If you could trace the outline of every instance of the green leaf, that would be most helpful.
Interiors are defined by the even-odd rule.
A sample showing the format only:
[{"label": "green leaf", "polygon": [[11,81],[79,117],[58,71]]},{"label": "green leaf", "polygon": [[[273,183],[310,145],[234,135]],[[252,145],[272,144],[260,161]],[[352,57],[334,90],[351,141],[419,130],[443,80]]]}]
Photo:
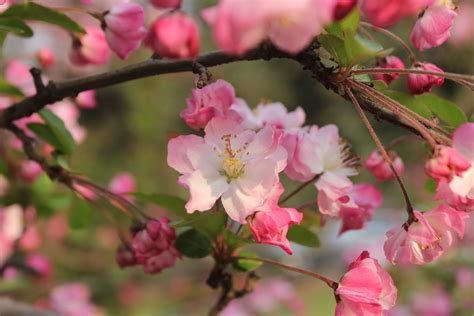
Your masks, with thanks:
[{"label": "green leaf", "polygon": [[470,122],[474,122],[474,114],[472,114],[469,120]]},{"label": "green leaf", "polygon": [[72,229],[82,229],[86,227],[90,224],[92,218],[93,210],[92,206],[85,200],[79,197],[75,196],[72,202],[72,209],[69,210],[69,224]]},{"label": "green leaf", "polygon": [[11,96],[16,97],[24,97],[24,95],[22,91],[16,87],[11,84],[7,81],[3,79],[0,79],[0,94],[3,95]]},{"label": "green leaf", "polygon": [[33,35],[33,31],[27,24],[22,21],[18,19],[0,19],[0,31],[12,32],[13,33],[19,36],[26,37],[32,37]]},{"label": "green leaf", "polygon": [[51,145],[55,148],[59,148],[61,147],[61,143],[60,142],[48,126],[43,124],[37,123],[31,123],[27,125],[30,130],[36,134],[36,135],[47,143]]},{"label": "green leaf", "polygon": [[81,33],[85,33],[85,30],[77,23],[66,15],[60,12],[55,10],[38,4],[33,2],[31,2],[21,5],[14,5],[7,9],[4,13],[0,15],[0,19],[7,18],[17,18],[23,20],[33,20],[40,21],[59,26],[67,30],[74,32]]},{"label": "green leaf", "polygon": [[332,55],[339,64],[343,66],[347,66],[350,64],[351,60],[346,51],[345,41],[339,37],[331,34],[319,35],[318,40],[322,46],[324,48]]},{"label": "green leaf", "polygon": [[386,82],[382,80],[375,80],[371,82],[373,87],[374,88],[380,91],[384,91],[387,90],[388,86]]},{"label": "green leaf", "polygon": [[428,178],[425,183],[424,186],[425,191],[429,193],[435,193],[436,191],[436,181],[434,179]]},{"label": "green leaf", "polygon": [[40,115],[56,138],[59,146],[55,148],[59,151],[67,155],[72,153],[76,145],[74,140],[71,134],[67,129],[61,119],[48,109],[44,109],[39,112]]},{"label": "green leaf", "polygon": [[350,14],[349,14],[341,21],[340,22],[341,28],[345,34],[349,35],[349,34],[353,35],[356,34],[360,21],[360,15],[359,10],[355,9],[353,10],[352,10]]},{"label": "green leaf", "polygon": [[[260,267],[263,263],[260,261],[248,259],[237,259],[232,262],[232,264],[233,268],[239,271],[244,272],[249,272],[254,270]],[[239,252],[238,256],[247,257],[255,257],[257,256],[253,253],[249,252]]]},{"label": "green leaf", "polygon": [[211,245],[210,241],[207,236],[195,229],[191,229],[182,233],[177,237],[176,242],[176,248],[185,256],[191,258],[203,258],[209,255],[211,251]]},{"label": "green leaf", "polygon": [[291,226],[287,234],[287,238],[288,240],[301,245],[309,247],[318,247],[320,246],[320,242],[318,236],[310,230],[299,225],[294,225],[292,226]]},{"label": "green leaf", "polygon": [[386,90],[382,92],[389,97],[397,101],[401,104],[422,116],[426,118],[431,118],[432,114],[431,110],[425,105],[425,103],[411,95],[404,93],[396,91],[390,90]]},{"label": "green leaf", "polygon": [[251,243],[251,241],[247,239],[241,237],[226,229],[224,230],[223,231],[223,235],[226,242],[226,243],[230,249],[235,249],[243,246],[249,243]]},{"label": "green leaf", "polygon": [[187,216],[189,219],[182,222],[174,227],[192,227],[198,230],[203,233],[207,236],[212,240],[223,232],[226,223],[227,217],[226,213],[222,212],[215,212],[210,211],[202,213],[198,212]]},{"label": "green leaf", "polygon": [[383,47],[378,43],[374,41],[368,39],[358,34],[354,36],[347,36],[344,41],[346,53],[350,60],[350,63],[355,64],[359,63],[363,61],[374,57],[383,55],[384,51]]},{"label": "green leaf", "polygon": [[190,215],[186,211],[185,207],[186,201],[178,197],[173,196],[165,194],[149,194],[138,192],[132,194],[140,201],[151,203],[155,204],[173,212],[180,217],[185,218]]},{"label": "green leaf", "polygon": [[423,95],[415,97],[422,102],[435,114],[446,123],[455,128],[464,123],[467,122],[467,117],[465,113],[454,103],[433,94],[423,94]]}]

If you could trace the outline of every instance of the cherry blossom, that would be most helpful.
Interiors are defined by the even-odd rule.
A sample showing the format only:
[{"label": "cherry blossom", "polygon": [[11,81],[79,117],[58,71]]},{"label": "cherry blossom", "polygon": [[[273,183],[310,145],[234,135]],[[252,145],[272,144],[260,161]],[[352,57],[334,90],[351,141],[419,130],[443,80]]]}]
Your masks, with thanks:
[{"label": "cherry blossom", "polygon": [[281,134],[275,133],[272,128],[268,126],[258,132],[243,129],[239,124],[232,120],[216,117],[206,126],[204,138],[192,135],[178,137],[171,140],[168,145],[168,165],[182,174],[177,183],[190,190],[190,198],[186,205],[188,213],[196,211],[208,211],[221,196],[222,202],[227,213],[231,218],[241,223],[245,223],[246,218],[253,213],[256,207],[261,206],[267,195],[279,180],[278,175],[286,166],[286,151],[279,145]]}]

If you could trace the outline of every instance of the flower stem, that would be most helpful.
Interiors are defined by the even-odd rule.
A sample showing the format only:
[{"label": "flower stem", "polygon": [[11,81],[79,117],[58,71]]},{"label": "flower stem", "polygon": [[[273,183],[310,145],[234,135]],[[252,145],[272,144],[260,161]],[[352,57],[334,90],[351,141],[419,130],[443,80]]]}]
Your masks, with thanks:
[{"label": "flower stem", "polygon": [[406,206],[406,210],[409,217],[409,221],[413,221],[415,218],[414,214],[414,210],[410,200],[406,189],[401,179],[393,165],[392,161],[372,126],[367,117],[365,113],[361,107],[358,101],[349,87],[345,86],[346,91],[349,97],[355,106],[362,120],[366,126],[376,145],[382,155],[384,159],[389,165],[391,170],[400,186],[402,192],[405,200]]},{"label": "flower stem", "polygon": [[310,271],[300,268],[285,264],[269,259],[262,258],[258,257],[252,257],[239,256],[231,258],[234,260],[242,259],[243,260],[251,260],[273,265],[291,271],[310,276],[324,282],[331,288],[335,290],[338,286],[337,282],[329,278],[314,272]]},{"label": "flower stem", "polygon": [[318,179],[321,175],[322,174],[317,174],[311,179],[306,182],[303,183],[290,193],[279,202],[282,204],[286,202],[302,190],[307,186],[312,183],[318,180]]},{"label": "flower stem", "polygon": [[426,75],[430,75],[439,77],[443,77],[449,79],[457,81],[457,80],[466,81],[474,81],[474,76],[472,75],[459,74],[447,72],[440,72],[428,71],[417,69],[392,68],[379,68],[371,68],[357,69],[351,70],[350,74],[382,74],[395,73],[403,75],[414,74]]}]

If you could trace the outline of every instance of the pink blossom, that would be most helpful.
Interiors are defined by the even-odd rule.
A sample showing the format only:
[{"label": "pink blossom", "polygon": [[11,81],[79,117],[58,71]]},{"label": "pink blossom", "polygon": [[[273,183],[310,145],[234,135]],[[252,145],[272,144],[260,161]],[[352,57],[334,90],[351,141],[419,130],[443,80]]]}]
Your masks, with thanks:
[{"label": "pink blossom", "polygon": [[[431,91],[433,86],[441,87],[444,83],[444,78],[436,76],[423,74],[408,74],[408,87],[409,91],[413,94],[420,94]],[[412,66],[412,69],[426,71],[444,73],[440,68],[433,64],[424,62],[424,63],[418,62]]]},{"label": "pink blossom", "polygon": [[75,106],[73,102],[68,99],[55,103],[48,108],[55,114],[64,122],[65,126],[70,132],[74,139],[78,144],[82,143],[86,138],[87,132],[85,128],[79,124],[78,120],[79,120],[80,113],[79,109]]},{"label": "pink blossom", "polygon": [[[380,68],[391,69],[402,69],[406,68],[402,60],[396,56],[386,56],[386,57],[379,59],[378,60],[376,66]],[[393,81],[399,78],[401,74],[395,73],[388,73],[386,74],[374,74],[373,76],[375,80],[381,80],[383,81],[388,85]]]},{"label": "pink blossom", "polygon": [[49,259],[45,256],[41,254],[37,253],[35,254],[29,255],[25,260],[26,265],[28,266],[37,272],[39,278],[44,279],[51,277],[53,270],[53,268]]},{"label": "pink blossom", "polygon": [[96,91],[94,90],[90,90],[79,93],[75,99],[77,105],[82,108],[86,109],[90,109],[95,108],[97,104],[96,97]]},{"label": "pink blossom", "polygon": [[255,208],[263,204],[265,198],[279,180],[278,174],[285,168],[287,155],[284,149],[279,144],[281,135],[268,126],[257,132],[243,129],[239,124],[232,120],[216,117],[211,120],[206,127],[204,138],[193,135],[175,137],[168,144],[168,165],[181,174],[178,183],[190,191],[190,198],[186,205],[188,213],[196,211],[206,211],[212,208],[216,201],[221,197],[226,212],[233,219],[241,223],[245,223],[246,218],[254,212]]},{"label": "pink blossom", "polygon": [[0,267],[13,253],[15,242],[21,237],[23,230],[23,212],[22,207],[16,204],[5,207],[0,207]]},{"label": "pink blossom", "polygon": [[384,27],[388,27],[394,25],[403,18],[407,16],[416,15],[436,0],[364,0],[362,4],[362,12],[369,21],[371,23],[377,26]]},{"label": "pink blossom", "polygon": [[323,32],[323,27],[331,22],[333,13],[334,1],[322,0],[295,0],[291,1],[281,0],[275,0],[270,4],[264,0],[221,0],[216,6],[208,8],[202,12],[203,17],[213,29],[214,38],[219,48],[229,53],[242,54],[250,49],[254,48],[264,40],[268,38],[279,48],[289,53],[295,54],[308,46],[315,36]]},{"label": "pink blossom", "polygon": [[411,33],[410,39],[415,48],[421,51],[439,46],[448,40],[451,35],[450,31],[453,25],[453,22],[457,15],[457,14],[454,10],[454,5],[437,4],[428,8],[417,21]]},{"label": "pink blossom", "polygon": [[23,251],[30,252],[37,250],[40,246],[42,242],[42,240],[40,232],[37,224],[32,224],[25,228],[25,229],[19,241],[19,248],[23,250]]},{"label": "pink blossom", "polygon": [[463,172],[467,170],[471,167],[471,163],[465,159],[462,155],[452,148],[447,146],[438,145],[435,149],[433,156],[425,165],[425,169],[428,175],[434,179],[438,180],[445,179],[449,182],[455,176],[460,176]]},{"label": "pink blossom", "polygon": [[474,22],[472,18],[474,15],[474,5],[465,1],[461,5],[458,11],[458,15],[451,30],[451,36],[449,40],[450,43],[457,47],[469,47],[474,39]]},{"label": "pink blossom", "polygon": [[[378,181],[386,181],[396,179],[388,163],[384,159],[378,150],[373,150],[369,155],[367,159],[364,164],[368,171],[372,173]],[[398,175],[402,175],[404,171],[404,164],[402,160],[394,151],[389,152],[389,156]]]},{"label": "pink blossom", "polygon": [[262,205],[256,208],[253,216],[248,220],[250,228],[254,236],[255,240],[259,243],[275,245],[280,247],[290,255],[293,253],[289,242],[286,237],[289,227],[294,224],[298,224],[301,222],[303,215],[295,209],[291,208],[280,208],[278,205],[278,201],[284,190],[283,186],[278,182],[269,193]]},{"label": "pink blossom", "polygon": [[109,61],[110,55],[110,50],[104,32],[100,28],[92,27],[86,27],[86,34],[80,35],[73,40],[73,44],[69,56],[71,62],[76,66],[93,65],[100,65],[105,64]]},{"label": "pink blossom", "polygon": [[120,195],[125,196],[136,191],[136,187],[135,180],[133,176],[133,175],[123,172],[125,173],[120,173],[114,176],[110,182],[109,185],[109,190],[114,193]]},{"label": "pink blossom", "polygon": [[230,107],[238,101],[235,95],[235,90],[231,84],[223,80],[217,80],[217,81],[206,86],[201,89],[192,89],[192,97],[186,100],[187,108],[180,113],[180,117],[185,121],[187,125],[196,130],[204,128],[213,117],[218,117],[231,118],[238,121],[241,117],[234,111]]},{"label": "pink blossom", "polygon": [[20,178],[24,181],[28,183],[33,183],[37,178],[37,177],[43,173],[43,169],[42,168],[37,162],[30,160],[24,160],[26,161],[22,161],[20,168]]},{"label": "pink blossom", "polygon": [[175,12],[161,15],[153,24],[149,30],[144,43],[149,47],[154,50],[155,53],[161,57],[172,58],[190,58],[194,57],[198,54],[200,43],[198,27],[192,18],[185,14],[180,12]]},{"label": "pink blossom", "polygon": [[446,291],[439,287],[436,288],[429,291],[430,292],[422,293],[417,292],[413,295],[412,302],[412,309],[416,316],[442,316],[453,315],[453,306],[452,299]]},{"label": "pink blossom", "polygon": [[337,0],[336,3],[333,16],[334,20],[338,21],[344,19],[352,10],[357,4],[358,0]]},{"label": "pink blossom", "polygon": [[381,267],[377,260],[371,258],[368,252],[364,251],[349,267],[349,271],[342,277],[335,292],[338,298],[335,315],[338,316],[346,316],[350,315],[371,316],[381,315],[386,311],[394,307],[397,297],[397,290],[390,275]]},{"label": "pink blossom", "polygon": [[47,237],[45,238],[60,242],[65,239],[69,232],[68,220],[64,213],[59,213],[47,219],[45,233]]},{"label": "pink blossom", "polygon": [[138,49],[146,33],[144,26],[145,15],[143,7],[141,5],[134,3],[120,3],[113,6],[104,16],[105,26],[105,33],[107,41],[111,49],[122,59],[126,59],[130,53]]},{"label": "pink blossom", "polygon": [[26,95],[28,96],[32,95],[36,93],[36,91],[32,77],[30,73],[30,66],[26,64],[21,61],[15,59],[10,61],[9,61],[5,70],[5,79],[18,88]]},{"label": "pink blossom", "polygon": [[182,0],[150,0],[151,4],[158,8],[176,9],[180,8]]},{"label": "pink blossom", "polygon": [[168,268],[174,265],[176,259],[181,256],[175,247],[176,234],[174,229],[169,224],[169,219],[163,217],[158,220],[149,220],[146,225],[146,227],[136,233],[134,236],[132,244],[133,254],[136,264],[143,265],[143,268],[146,273],[153,274],[160,273],[164,268]]},{"label": "pink blossom", "polygon": [[84,283],[68,283],[55,287],[50,294],[50,305],[52,310],[63,316],[98,316],[103,315],[99,308],[91,302],[91,296],[89,288]]},{"label": "pink blossom", "polygon": [[410,224],[408,228],[402,227],[396,227],[386,233],[387,239],[384,246],[385,255],[391,263],[408,264],[425,264],[433,261],[441,256],[443,252],[452,246],[457,236],[462,239],[464,232],[464,222],[468,217],[466,213],[458,212],[454,209],[444,205],[441,205],[426,213],[414,212],[417,221]]},{"label": "pink blossom", "polygon": [[41,49],[36,53],[36,57],[38,61],[43,69],[46,69],[50,67],[55,63],[56,59],[54,53],[51,49],[45,47]]}]

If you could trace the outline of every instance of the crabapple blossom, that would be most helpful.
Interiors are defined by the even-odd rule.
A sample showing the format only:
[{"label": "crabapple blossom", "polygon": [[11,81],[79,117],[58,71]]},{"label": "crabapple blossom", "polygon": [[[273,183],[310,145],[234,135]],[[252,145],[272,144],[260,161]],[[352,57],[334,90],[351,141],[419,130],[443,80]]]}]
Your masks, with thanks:
[{"label": "crabapple blossom", "polygon": [[52,291],[50,295],[49,303],[52,310],[64,316],[99,316],[104,315],[97,306],[90,301],[91,295],[89,288],[85,284],[79,283],[68,283],[55,287]]},{"label": "crabapple blossom", "polygon": [[[408,74],[408,87],[409,91],[413,94],[420,94],[431,91],[433,86],[441,87],[444,83],[444,78],[436,76],[423,74]],[[431,63],[423,62],[418,62],[413,65],[411,69],[443,73],[443,70]]]},{"label": "crabapple blossom", "polygon": [[[457,15],[458,14],[454,11],[455,7],[450,1],[440,0],[440,1],[427,9],[417,21],[411,33],[410,39],[415,48],[421,51],[439,46],[448,40],[451,35],[450,31],[453,25],[453,22]],[[443,3],[447,1],[447,4]]]},{"label": "crabapple blossom", "polygon": [[122,59],[126,59],[130,53],[138,49],[146,33],[144,26],[145,15],[143,7],[141,5],[134,3],[120,3],[113,6],[104,16],[104,30],[107,41],[111,49]]},{"label": "crabapple blossom", "polygon": [[20,205],[15,204],[5,207],[0,207],[0,249],[3,251],[0,251],[0,267],[4,263],[7,258],[12,254],[14,249],[15,243],[21,236],[23,231],[23,211]]},{"label": "crabapple blossom", "polygon": [[371,258],[369,252],[365,251],[353,262],[349,266],[349,270],[341,279],[335,292],[338,298],[335,315],[337,316],[358,315],[381,315],[386,311],[394,307],[397,297],[397,290],[390,275],[382,268],[376,259]]},{"label": "crabapple blossom", "polygon": [[56,62],[56,58],[54,52],[50,49],[46,47],[42,47],[36,54],[36,57],[39,63],[43,69],[46,69],[50,67]]},{"label": "crabapple blossom", "polygon": [[384,245],[384,249],[387,260],[394,264],[426,264],[440,257],[442,253],[452,246],[455,241],[456,237],[462,238],[464,234],[464,222],[468,217],[466,213],[460,212],[446,205],[441,205],[428,212],[422,213],[418,211],[413,211],[416,221],[408,225],[394,228],[386,233],[387,239]]},{"label": "crabapple blossom", "polygon": [[37,276],[42,279],[47,279],[51,276],[53,272],[53,268],[49,259],[45,256],[41,254],[37,253],[35,254],[29,255],[25,260],[25,264],[37,272]]},{"label": "crabapple blossom", "polygon": [[181,12],[172,12],[159,16],[149,30],[145,40],[145,44],[152,49],[159,57],[174,58],[190,58],[194,57],[198,54],[200,43],[198,27],[192,18]]},{"label": "crabapple blossom", "polygon": [[190,191],[190,198],[185,206],[189,214],[195,211],[207,211],[221,198],[226,212],[232,219],[241,223],[245,223],[246,218],[254,213],[255,208],[263,204],[267,195],[279,180],[278,174],[285,168],[287,155],[285,150],[279,145],[281,134],[275,131],[269,125],[258,132],[246,130],[233,120],[215,117],[206,125],[204,138],[193,135],[181,136],[172,139],[168,144],[168,165],[180,173],[179,184]]},{"label": "crabapple blossom", "polygon": [[43,173],[43,169],[42,168],[37,162],[30,160],[24,160],[26,161],[22,161],[20,168],[20,178],[24,181],[28,183],[32,183],[36,180],[39,175]]},{"label": "crabapple blossom", "polygon": [[207,23],[212,27],[215,41],[220,49],[228,53],[241,54],[257,46],[263,41],[268,38],[280,49],[289,53],[295,54],[307,47],[315,36],[320,34],[324,31],[323,27],[331,22],[333,13],[334,1],[330,0],[296,0],[292,1],[274,0],[270,6],[266,0],[221,0],[216,6],[205,9],[202,14]]},{"label": "crabapple blossom", "polygon": [[180,8],[182,0],[150,0],[151,4],[156,7],[159,8],[176,9]]},{"label": "crabapple blossom", "polygon": [[[384,159],[378,150],[373,150],[369,155],[367,159],[364,163],[365,168],[374,175],[377,181],[386,181],[391,180],[396,178],[392,171],[388,163]],[[398,175],[402,175],[404,171],[404,164],[402,160],[394,151],[389,151],[389,156],[392,161],[393,166],[396,171]]]},{"label": "crabapple blossom", "polygon": [[460,9],[456,18],[454,22],[453,28],[451,30],[451,36],[449,40],[449,43],[459,48],[471,45],[474,38],[474,22],[471,17],[474,16],[474,5],[466,1],[461,4]]},{"label": "crabapple blossom", "polygon": [[431,177],[436,180],[440,180],[445,179],[450,182],[454,175],[455,176],[460,176],[463,172],[467,170],[471,167],[471,163],[468,161],[460,154],[454,149],[448,146],[438,145],[435,149],[433,156],[425,165],[425,169],[427,174]]},{"label": "crabapple blossom", "polygon": [[90,90],[79,93],[75,99],[76,103],[80,108],[89,109],[95,108],[97,104],[96,97],[96,91],[94,90]]},{"label": "crabapple blossom", "polygon": [[109,185],[109,190],[115,194],[125,196],[136,191],[136,184],[133,175],[123,172],[125,173],[120,173],[114,176],[110,182]]},{"label": "crabapple blossom", "polygon": [[[396,56],[387,56],[377,60],[377,62],[376,66],[380,68],[391,69],[402,69],[406,68],[402,60]],[[386,74],[374,74],[373,76],[375,80],[381,80],[383,81],[388,85],[393,81],[399,78],[401,74],[393,73],[388,73]]]},{"label": "crabapple blossom", "polygon": [[412,15],[416,15],[435,1],[436,0],[363,0],[361,9],[365,17],[373,24],[380,27],[388,27],[394,25],[403,18]]},{"label": "crabapple blossom", "polygon": [[110,56],[110,51],[105,34],[100,28],[94,27],[86,27],[86,34],[79,35],[78,37],[73,40],[73,44],[69,56],[71,62],[76,66],[95,65],[102,65],[108,63]]},{"label": "crabapple blossom", "polygon": [[54,104],[50,106],[50,110],[59,117],[63,121],[65,126],[70,132],[75,141],[79,144],[85,140],[87,133],[86,129],[78,123],[80,113],[79,109],[75,106],[73,102],[69,100],[64,100]]},{"label": "crabapple blossom", "polygon": [[299,224],[304,215],[293,208],[280,208],[278,205],[278,201],[284,190],[283,186],[278,182],[268,194],[263,204],[255,209],[255,213],[248,220],[249,225],[256,241],[259,243],[275,245],[280,247],[290,255],[293,253],[289,242],[286,237],[289,227],[294,224]]},{"label": "crabapple blossom", "polygon": [[414,313],[418,316],[440,316],[453,315],[453,304],[452,299],[448,293],[440,287],[436,287],[428,292],[423,293],[416,293],[413,297],[411,306]]},{"label": "crabapple blossom", "polygon": [[337,0],[334,8],[334,12],[333,19],[337,21],[341,20],[348,15],[357,4],[358,0]]},{"label": "crabapple blossom", "polygon": [[238,100],[236,97],[234,87],[226,81],[220,79],[215,82],[205,86],[201,89],[192,89],[192,97],[186,100],[187,108],[180,113],[180,116],[188,126],[196,130],[204,128],[213,117],[218,117],[231,118],[238,121],[240,118],[239,114],[230,108],[237,102],[243,102],[243,100]]}]

